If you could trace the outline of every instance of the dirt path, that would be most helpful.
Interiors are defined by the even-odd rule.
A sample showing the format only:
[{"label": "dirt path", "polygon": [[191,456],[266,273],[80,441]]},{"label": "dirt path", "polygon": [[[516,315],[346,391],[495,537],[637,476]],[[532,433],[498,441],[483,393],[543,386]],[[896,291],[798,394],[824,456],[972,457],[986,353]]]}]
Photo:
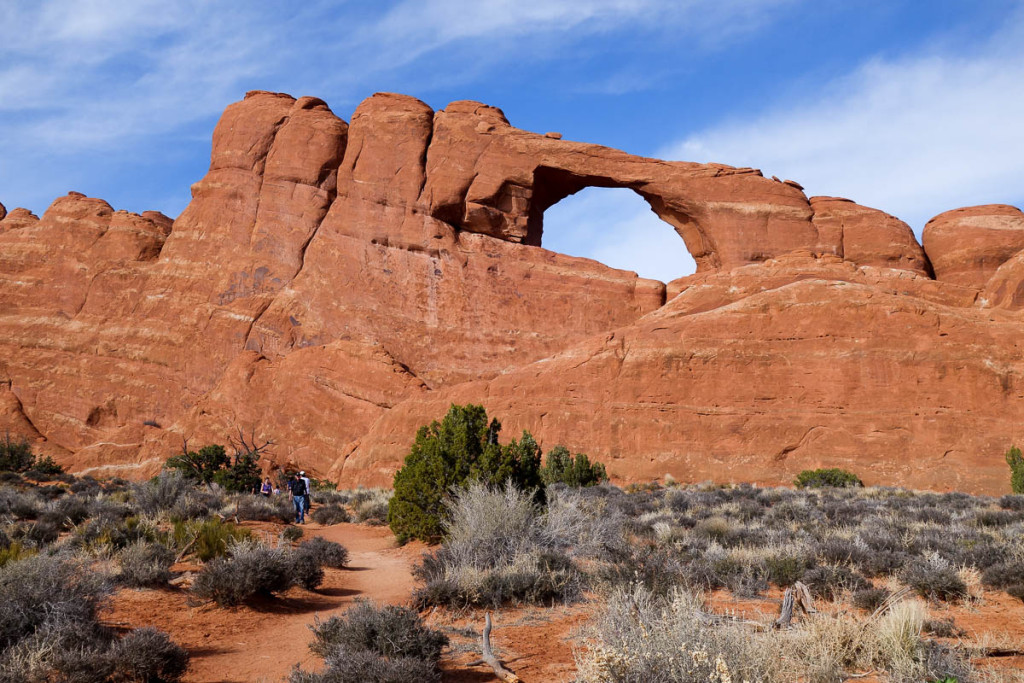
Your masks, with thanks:
[{"label": "dirt path", "polygon": [[294,587],[278,598],[259,601],[242,607],[227,609],[211,605],[189,606],[185,590],[123,590],[116,595],[107,618],[110,624],[135,627],[151,625],[168,632],[171,638],[189,651],[192,657],[190,669],[184,680],[190,683],[237,683],[257,681],[279,682],[296,663],[307,669],[315,669],[321,662],[308,651],[311,634],[308,628],[318,616],[321,620],[344,611],[357,597],[395,604],[407,603],[415,585],[410,570],[425,549],[420,543],[397,547],[389,528],[347,524],[324,527],[310,523],[304,528],[307,537],[316,535],[343,544],[350,552],[349,568],[342,570],[326,570],[324,583],[315,593]]}]

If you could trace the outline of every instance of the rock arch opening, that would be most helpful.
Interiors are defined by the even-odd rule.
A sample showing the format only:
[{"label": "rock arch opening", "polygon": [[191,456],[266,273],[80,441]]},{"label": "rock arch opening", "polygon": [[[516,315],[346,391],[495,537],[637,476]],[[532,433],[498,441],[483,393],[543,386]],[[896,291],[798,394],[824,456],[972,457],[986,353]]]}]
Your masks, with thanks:
[{"label": "rock arch opening", "polygon": [[584,184],[550,203],[543,197],[532,205],[527,243],[572,256],[591,258],[612,267],[636,272],[643,277],[667,282],[696,272],[696,264],[686,245],[673,226],[658,216],[644,198],[635,190],[602,182]]}]

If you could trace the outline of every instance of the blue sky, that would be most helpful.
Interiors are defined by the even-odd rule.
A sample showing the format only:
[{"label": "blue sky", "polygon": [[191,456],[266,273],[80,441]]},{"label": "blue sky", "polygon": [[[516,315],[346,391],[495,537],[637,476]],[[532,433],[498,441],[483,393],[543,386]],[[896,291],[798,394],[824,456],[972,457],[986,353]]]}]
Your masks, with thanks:
[{"label": "blue sky", "polygon": [[[1024,204],[1024,0],[845,0],[401,0],[394,2],[303,2],[299,11],[277,1],[5,0],[0,8],[0,203],[41,213],[55,197],[74,189],[132,211],[156,209],[175,217],[189,201],[189,186],[206,172],[212,129],[222,109],[254,88],[322,97],[346,121],[360,100],[379,90],[413,94],[438,109],[455,99],[476,99],[503,108],[513,125],[538,132],[559,131],[568,139],[604,144],[647,156],[759,167],[767,174],[798,180],[809,194],[839,195],[889,211],[919,230],[930,216],[956,206],[986,203]],[[693,270],[680,239],[629,191],[588,189],[547,211],[544,246],[667,280]]]}]

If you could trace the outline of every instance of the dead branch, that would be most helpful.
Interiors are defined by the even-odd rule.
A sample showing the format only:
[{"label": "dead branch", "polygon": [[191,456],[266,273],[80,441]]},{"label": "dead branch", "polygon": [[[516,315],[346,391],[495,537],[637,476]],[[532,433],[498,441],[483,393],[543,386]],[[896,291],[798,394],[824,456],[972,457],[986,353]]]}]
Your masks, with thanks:
[{"label": "dead branch", "polygon": [[228,437],[229,442],[236,455],[247,454],[262,455],[275,443],[270,439],[265,440],[262,444],[257,443],[253,427],[250,431],[250,434],[247,440],[244,430],[239,426],[237,442],[233,437]]},{"label": "dead branch", "polygon": [[181,561],[187,554],[197,541],[200,535],[201,534],[197,531],[193,537],[189,542],[182,550],[175,559],[175,563],[181,562]]},{"label": "dead branch", "polygon": [[488,611],[485,617],[485,624],[482,635],[482,654],[483,662],[489,665],[493,670],[498,678],[507,683],[520,683],[520,679],[512,672],[506,669],[493,653],[490,641],[490,634],[492,627],[491,617]]}]

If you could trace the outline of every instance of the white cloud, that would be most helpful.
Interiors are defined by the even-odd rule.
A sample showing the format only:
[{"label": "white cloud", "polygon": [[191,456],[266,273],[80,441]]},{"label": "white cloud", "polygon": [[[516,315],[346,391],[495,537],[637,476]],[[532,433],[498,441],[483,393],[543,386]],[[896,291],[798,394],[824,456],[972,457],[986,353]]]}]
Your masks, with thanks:
[{"label": "white cloud", "polygon": [[657,217],[641,197],[628,189],[587,188],[554,205],[545,212],[542,246],[552,251],[590,258],[616,268],[635,271],[641,276],[666,282],[695,272],[696,266],[682,239],[671,226]]},{"label": "white cloud", "polygon": [[966,204],[993,203],[1020,203],[1024,198],[1024,41],[1020,40],[1024,23],[1018,19],[971,56],[959,58],[943,54],[925,54],[893,60],[875,59],[796,102],[777,104],[774,108],[701,131],[660,151],[665,158],[717,162],[761,168],[765,174],[798,180],[809,194],[838,195],[887,211],[907,221],[918,231],[933,214]]},{"label": "white cloud", "polygon": [[[3,201],[38,209],[68,189],[70,170],[116,163],[118,159],[156,156],[168,140],[209,136],[216,115],[250,88],[264,88],[323,97],[345,117],[354,104],[377,89],[411,88],[422,94],[439,85],[450,86],[486,79],[490,67],[566,57],[583,38],[616,36],[626,42],[655,31],[666,43],[688,35],[694,45],[708,35],[713,42],[771,21],[773,8],[800,0],[406,0],[388,4],[308,0],[299,8],[262,0],[229,3],[198,0],[7,0],[0,5],[4,38],[0,43],[0,143],[5,163],[0,172]],[[53,188],[39,185],[39,178],[52,178]]]}]

